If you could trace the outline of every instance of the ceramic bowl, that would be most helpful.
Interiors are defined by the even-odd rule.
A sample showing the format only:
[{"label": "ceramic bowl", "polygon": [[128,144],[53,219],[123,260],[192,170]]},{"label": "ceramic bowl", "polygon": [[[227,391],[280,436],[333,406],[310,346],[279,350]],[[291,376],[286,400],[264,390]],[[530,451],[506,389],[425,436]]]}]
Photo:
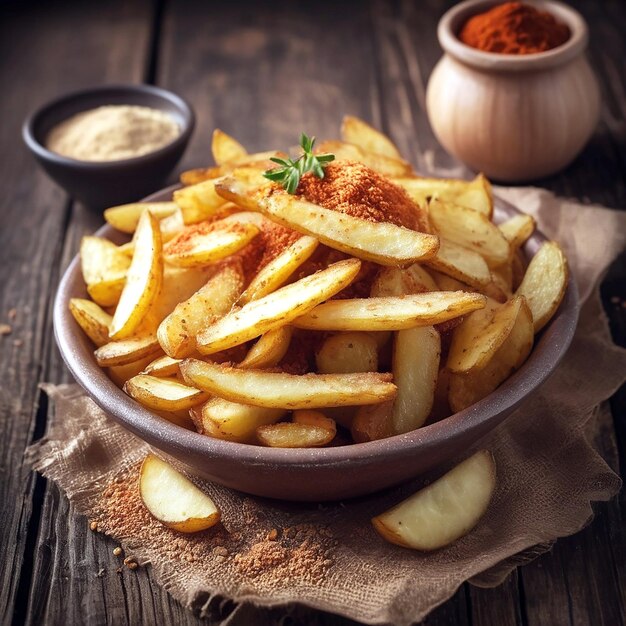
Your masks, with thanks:
[{"label": "ceramic bowl", "polygon": [[553,174],[566,167],[581,151],[591,136],[597,124],[600,108],[599,88],[591,68],[584,55],[588,37],[586,22],[577,11],[560,2],[531,0],[527,3],[552,14],[570,28],[570,37],[563,45],[545,52],[523,55],[485,52],[463,44],[458,37],[458,32],[469,17],[483,12],[499,3],[492,0],[468,0],[452,7],[441,19],[438,26],[438,39],[445,53],[434,69],[427,86],[427,111],[433,131],[444,148],[474,170],[484,172],[490,179],[512,182],[528,181]]},{"label": "ceramic bowl", "polygon": [[[47,174],[73,197],[93,208],[100,209],[134,200],[158,189],[180,159],[185,150],[194,128],[195,116],[189,104],[179,96],[163,89],[146,85],[111,85],[74,92],[43,105],[26,120],[23,126],[23,138],[28,147]],[[55,125],[78,113],[104,105],[139,105],[159,110],[171,115],[180,127],[181,132],[176,139],[159,149],[141,156],[116,161],[96,162],[83,161],[63,156],[48,150],[45,146],[46,136]]]},{"label": "ceramic bowl", "polygon": [[[57,343],[66,364],[77,381],[101,408],[116,421],[165,455],[173,457],[191,472],[205,479],[251,494],[296,501],[338,500],[368,494],[404,481],[446,462],[461,454],[500,423],[545,381],[564,355],[573,337],[578,317],[578,293],[574,282],[570,281],[563,301],[556,315],[537,338],[534,349],[525,364],[493,393],[478,403],[441,421],[408,433],[377,441],[330,448],[295,449],[278,449],[218,440],[187,430],[151,413],[122,392],[97,365],[93,353],[94,347],[75,322],[68,309],[68,300],[73,297],[87,297],[77,256],[65,272],[57,293],[54,308],[54,326]],[[496,198],[495,222],[503,221],[518,212],[514,207]],[[129,238],[107,225],[95,233],[121,244]],[[524,252],[530,258],[546,239],[537,231],[525,245]],[[154,201],[170,199],[173,187],[149,198]]]}]

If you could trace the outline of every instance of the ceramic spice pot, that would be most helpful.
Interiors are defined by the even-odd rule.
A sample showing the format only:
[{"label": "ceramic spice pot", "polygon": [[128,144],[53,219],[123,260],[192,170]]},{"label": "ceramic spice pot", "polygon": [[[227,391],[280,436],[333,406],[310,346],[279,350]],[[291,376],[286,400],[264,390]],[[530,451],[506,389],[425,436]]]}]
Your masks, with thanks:
[{"label": "ceramic spice pot", "polygon": [[584,53],[588,38],[587,25],[580,14],[564,4],[547,0],[525,2],[551,14],[569,27],[571,37],[563,44],[548,51],[524,55],[487,52],[466,45],[459,40],[458,32],[469,17],[485,12],[499,3],[487,0],[469,0],[455,6],[441,18],[438,28],[438,39],[445,53],[434,69],[427,88],[427,111],[433,131],[445,149],[473,169],[499,181],[518,182],[528,181],[553,174],[564,168],[579,154],[592,134],[597,123],[600,109],[599,87]]}]

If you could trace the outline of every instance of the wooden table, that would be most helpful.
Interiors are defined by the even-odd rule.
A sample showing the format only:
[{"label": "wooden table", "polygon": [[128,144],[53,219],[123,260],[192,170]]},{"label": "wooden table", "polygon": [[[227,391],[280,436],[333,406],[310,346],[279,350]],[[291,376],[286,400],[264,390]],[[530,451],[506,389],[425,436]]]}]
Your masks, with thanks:
[{"label": "wooden table", "polygon": [[[304,3],[276,0],[263,6],[258,2],[193,3],[183,0],[108,0],[104,2],[5,2],[0,9],[0,143],[1,147],[0,321],[12,325],[12,333],[0,339],[1,420],[0,501],[0,621],[4,624],[216,624],[233,610],[232,604],[213,603],[214,619],[194,617],[156,585],[150,568],[118,574],[113,542],[91,532],[54,485],[33,474],[23,461],[24,448],[46,432],[47,400],[38,387],[41,381],[70,382],[55,346],[51,324],[51,304],[59,278],[77,248],[81,236],[101,224],[101,216],[72,201],[36,167],[19,138],[24,115],[48,98],[82,87],[116,82],[155,83],[189,98],[198,116],[197,131],[181,167],[201,166],[209,161],[210,132],[217,126],[232,134],[252,150],[291,145],[300,131],[333,137],[345,112],[360,116],[389,133],[415,167],[426,169],[431,154],[439,166],[458,165],[440,149],[429,127],[424,108],[425,81],[441,52],[435,37],[437,19],[452,3],[441,0]],[[482,625],[616,625],[625,623],[626,563],[626,499],[623,495],[597,507],[594,522],[579,534],[559,541],[551,552],[516,572],[500,587],[485,591],[465,585],[425,621],[429,624]],[[603,91],[602,120],[587,150],[563,173],[540,183],[560,194],[623,209],[626,205],[625,171],[626,151],[626,5],[620,0],[574,2],[589,22],[591,38],[590,57]],[[597,441],[607,461],[616,469],[626,450],[625,394],[623,389],[612,400],[616,423],[603,425]],[[616,340],[625,343],[626,310],[616,299],[625,295],[626,260],[622,257],[604,281],[603,293]],[[297,608],[285,619],[286,611],[242,612],[231,624],[349,624],[349,620]]]}]

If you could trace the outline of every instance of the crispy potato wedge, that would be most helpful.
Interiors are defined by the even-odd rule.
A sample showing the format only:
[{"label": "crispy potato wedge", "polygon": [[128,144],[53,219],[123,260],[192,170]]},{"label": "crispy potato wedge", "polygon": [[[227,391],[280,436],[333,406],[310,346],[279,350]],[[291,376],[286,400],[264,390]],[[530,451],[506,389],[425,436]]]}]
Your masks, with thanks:
[{"label": "crispy potato wedge", "polygon": [[248,154],[246,148],[232,137],[219,129],[213,130],[211,149],[215,163],[219,166],[234,161],[245,158]]},{"label": "crispy potato wedge", "polygon": [[516,370],[522,365],[530,353],[533,343],[533,321],[531,311],[523,298],[513,328],[505,340],[481,369],[475,369],[469,372],[460,374],[454,373],[450,374],[449,393],[449,403],[452,410],[458,412],[474,404],[491,393]]},{"label": "crispy potato wedge", "polygon": [[484,367],[506,339],[512,330],[518,316],[520,307],[523,306],[521,297],[516,297],[503,304],[499,304],[493,300],[489,300],[486,307],[467,316],[459,326],[454,329],[447,362],[447,367],[451,372],[460,373],[467,372]]},{"label": "crispy potato wedge", "polygon": [[399,151],[393,143],[388,137],[357,117],[347,115],[344,116],[341,128],[341,137],[344,142],[355,145],[368,152],[380,154],[396,160],[403,160]]},{"label": "crispy potato wedge", "polygon": [[240,442],[249,442],[255,437],[256,429],[260,426],[275,423],[287,414],[285,409],[261,407],[233,402],[219,397],[213,397],[200,408],[200,419],[203,433],[221,439]]},{"label": "crispy potato wedge", "polygon": [[509,243],[512,250],[520,248],[533,233],[536,225],[534,218],[526,214],[518,214],[499,225],[500,230]]},{"label": "crispy potato wedge", "polygon": [[292,422],[298,424],[302,424],[321,427],[333,433],[333,438],[336,433],[336,425],[335,420],[327,416],[322,412],[314,410],[301,409],[299,410],[293,411],[292,418]]},{"label": "crispy potato wedge", "polygon": [[181,359],[176,359],[172,358],[167,355],[164,355],[152,361],[145,367],[141,373],[144,374],[159,377],[171,377],[180,374],[179,366],[181,362]]},{"label": "crispy potato wedge", "polygon": [[163,279],[162,241],[158,221],[148,210],[141,215],[135,236],[135,252],[127,275],[126,282],[112,320],[110,330],[111,339],[122,339],[130,337],[140,325],[144,317],[159,295]]},{"label": "crispy potato wedge", "polygon": [[465,535],[475,527],[488,508],[496,487],[496,468],[493,456],[489,451],[481,450],[461,463],[437,480],[408,498],[394,507],[372,519],[373,526],[383,538],[392,543],[405,547],[425,551],[436,550],[452,543]]},{"label": "crispy potato wedge", "polygon": [[461,292],[446,292],[442,291],[396,297],[336,300],[319,305],[308,313],[294,320],[292,324],[298,328],[314,330],[358,331],[400,330],[417,326],[428,326],[446,321],[484,307],[486,298],[481,294]]},{"label": "crispy potato wedge", "polygon": [[379,270],[372,284],[370,295],[373,297],[378,297],[399,296],[439,290],[437,285],[427,271],[417,264],[414,264],[406,268],[388,267],[384,267]]},{"label": "crispy potato wedge", "polygon": [[208,281],[205,285],[187,299],[179,303],[174,309],[160,324],[157,331],[158,340],[166,354],[173,358],[180,358],[191,355],[196,350],[196,337],[200,331],[228,312],[240,294],[244,283],[243,274],[238,266],[226,265],[218,270]]},{"label": "crispy potato wedge", "polygon": [[92,236],[86,236],[81,239],[80,251],[81,267],[84,280],[90,297],[102,307],[115,306],[118,302],[125,284],[127,273],[132,261],[126,253],[113,243],[103,238]]},{"label": "crispy potato wedge", "polygon": [[286,158],[288,155],[281,151],[264,151],[266,152],[253,153],[215,167],[199,168],[183,172],[180,177],[181,184],[188,186],[196,184],[211,179],[215,179],[229,174],[236,168],[242,168],[255,169],[260,175],[263,171],[276,166],[270,159],[273,157]]},{"label": "crispy potato wedge", "polygon": [[393,377],[398,390],[393,407],[392,425],[394,434],[402,434],[421,427],[427,419],[433,406],[434,398],[438,375],[441,351],[441,340],[439,332],[431,326],[426,326],[399,331],[395,336],[393,358]]},{"label": "crispy potato wedge", "polygon": [[442,273],[446,274],[479,290],[491,282],[491,274],[487,263],[481,255],[473,251],[446,240],[440,238],[440,245],[435,257],[427,260],[426,265]]},{"label": "crispy potato wedge", "polygon": [[511,250],[508,241],[498,227],[492,223],[486,215],[480,212],[434,198],[428,205],[429,216],[430,222],[442,239],[460,245],[481,255],[487,262],[495,265],[506,262],[510,257]]},{"label": "crispy potato wedge", "polygon": [[259,232],[258,227],[251,223],[215,222],[210,230],[206,231],[190,228],[185,229],[166,244],[163,251],[164,260],[169,264],[181,267],[196,267],[208,265],[221,260],[237,252],[247,245]]},{"label": "crispy potato wedge", "polygon": [[214,216],[218,213],[225,203],[225,199],[216,193],[214,180],[205,180],[205,181],[174,191],[173,197],[174,201],[181,210],[184,222],[186,225],[198,223]]},{"label": "crispy potato wedge", "polygon": [[375,223],[321,207],[286,193],[276,193],[268,197],[259,193],[259,187],[243,180],[236,171],[233,176],[216,182],[216,190],[225,197],[248,208],[260,211],[276,222],[307,235],[311,235],[330,247],[363,259],[373,261],[383,265],[407,266],[416,261],[434,257],[438,248],[438,238],[433,235],[418,232],[388,223]]},{"label": "crispy potato wedge", "polygon": [[403,177],[412,175],[413,171],[412,166],[407,162],[402,159],[391,157],[387,155],[367,150],[359,146],[341,141],[328,140],[321,143],[315,151],[321,153],[331,153],[335,155],[336,160],[343,160],[356,161],[361,163],[385,176],[392,177]]},{"label": "crispy potato wedge", "polygon": [[125,365],[136,362],[146,357],[153,357],[162,351],[155,335],[142,335],[120,340],[112,341],[98,348],[94,353],[99,366],[102,367]]},{"label": "crispy potato wedge", "polygon": [[405,189],[414,202],[424,207],[431,198],[437,198],[444,202],[451,202],[457,205],[478,211],[491,219],[493,212],[493,197],[490,182],[480,173],[473,181],[469,182],[464,180],[427,178],[417,177],[398,179],[393,181]]},{"label": "crispy potato wedge", "polygon": [[122,232],[133,234],[137,227],[140,217],[144,210],[148,210],[159,220],[167,217],[178,211],[178,206],[173,202],[153,202],[149,203],[134,203],[116,206],[109,208],[104,211],[104,218],[113,227]]},{"label": "crispy potato wedge", "polygon": [[147,356],[143,357],[138,360],[122,365],[108,367],[106,371],[109,377],[119,388],[123,388],[126,381],[140,373],[155,359],[154,354],[150,354]]},{"label": "crispy potato wedge", "polygon": [[371,404],[382,402],[395,396],[396,388],[390,381],[390,375],[374,373],[344,374],[329,374],[325,375],[307,374],[302,376],[280,373],[235,368],[210,362],[205,362],[194,359],[186,359],[181,365],[181,371],[185,379],[189,384],[229,400],[257,406],[291,409],[300,409]]},{"label": "crispy potato wedge", "polygon": [[147,408],[166,411],[174,411],[187,410],[206,401],[208,397],[207,393],[181,383],[175,380],[143,374],[140,374],[128,380],[124,386],[124,391],[135,400]]},{"label": "crispy potato wedge", "polygon": [[318,246],[319,241],[313,237],[303,236],[286,249],[266,265],[251,281],[239,300],[240,305],[262,297],[274,291],[284,285],[290,277],[305,261],[309,259]]},{"label": "crispy potato wedge", "polygon": [[179,532],[188,533],[195,533],[209,528],[216,525],[220,519],[220,513],[213,500],[189,480],[170,465],[153,454],[148,454],[144,460],[140,472],[139,486],[141,498],[148,511],[159,521],[166,526]]},{"label": "crispy potato wedge", "polygon": [[167,242],[183,230],[185,226],[182,212],[179,207],[170,215],[162,219],[159,224],[163,243]]},{"label": "crispy potato wedge", "polygon": [[345,288],[358,274],[361,264],[358,259],[348,259],[331,265],[327,268],[284,287],[260,299],[251,302],[221,318],[197,335],[197,349],[203,354],[211,354],[241,344],[278,327],[288,324],[295,318],[305,313]]},{"label": "crispy potato wedge", "polygon": [[389,437],[393,435],[393,409],[394,401],[393,400],[373,405],[365,405],[360,407],[352,420],[350,428],[351,434],[356,443],[360,443],[377,440]]},{"label": "crispy potato wedge", "polygon": [[243,361],[238,366],[250,369],[262,369],[276,366],[283,358],[287,352],[292,338],[293,330],[292,326],[282,326],[266,332],[262,335],[255,344],[251,347]]},{"label": "crispy potato wedge", "polygon": [[91,300],[76,298],[71,298],[69,304],[69,309],[72,315],[81,328],[98,348],[109,341],[109,326],[113,317],[107,313],[97,304]]},{"label": "crispy potato wedge", "polygon": [[523,279],[516,293],[525,297],[532,313],[535,333],[539,332],[552,317],[558,308],[565,294],[568,280],[568,267],[566,258],[559,244],[552,240],[543,244],[530,262]]},{"label": "crispy potato wedge", "polygon": [[438,290],[445,291],[472,291],[472,289],[466,284],[446,274],[430,269],[429,272],[436,284]]},{"label": "crispy potato wedge", "polygon": [[335,436],[335,432],[319,425],[289,422],[283,422],[258,427],[256,431],[257,437],[260,443],[266,446],[282,448],[297,448],[320,447],[330,443]]},{"label": "crispy potato wedge", "polygon": [[378,348],[376,340],[373,334],[358,332],[346,332],[332,335],[325,339],[316,355],[316,361],[318,372],[322,374],[371,372],[376,372],[378,368]]}]

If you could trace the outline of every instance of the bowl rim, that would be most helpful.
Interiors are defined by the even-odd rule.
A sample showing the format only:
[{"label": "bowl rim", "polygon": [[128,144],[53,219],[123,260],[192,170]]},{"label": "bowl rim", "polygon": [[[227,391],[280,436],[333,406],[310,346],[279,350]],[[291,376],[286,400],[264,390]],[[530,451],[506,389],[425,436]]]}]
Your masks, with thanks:
[{"label": "bowl rim", "polygon": [[[57,165],[91,171],[117,170],[121,167],[141,165],[148,161],[156,160],[187,144],[195,127],[196,119],[195,113],[190,103],[181,96],[163,88],[145,84],[125,84],[119,83],[86,88],[63,94],[42,104],[26,118],[22,126],[22,137],[29,149],[39,158]],[[102,161],[88,161],[65,156],[49,150],[38,140],[35,130],[38,123],[53,111],[61,109],[71,103],[99,95],[105,98],[108,93],[125,93],[137,95],[148,95],[173,105],[182,114],[183,122],[180,132],[174,139],[158,149],[133,157],[122,159]],[[104,102],[98,106],[105,106]]]},{"label": "bowl rim", "polygon": [[[145,441],[160,448],[212,459],[231,459],[240,465],[255,466],[270,464],[293,468],[320,466],[344,466],[348,461],[353,467],[382,460],[390,454],[409,455],[418,447],[433,447],[484,428],[492,421],[494,427],[509,413],[548,378],[565,355],[575,333],[579,312],[579,298],[576,283],[570,275],[564,298],[556,314],[537,337],[530,355],[523,366],[487,397],[458,413],[410,432],[380,440],[337,447],[292,449],[271,448],[216,439],[176,425],[152,413],[128,396],[109,379],[104,370],[96,364],[91,343],[84,336],[68,310],[71,284],[80,268],[77,254],[64,273],[56,293],[53,316],[55,338],[63,359],[76,380],[102,409],[116,421]],[[495,195],[494,202],[497,211],[509,216],[522,212]],[[532,246],[526,251],[532,254],[548,239],[536,229],[526,246]],[[157,201],[169,196],[180,185],[173,185],[147,197],[143,201]],[[120,243],[124,236],[107,224],[95,233],[99,236],[114,236]]]},{"label": "bowl rim", "polygon": [[540,71],[564,64],[579,56],[586,48],[588,40],[588,28],[585,20],[577,10],[557,0],[524,0],[524,3],[549,12],[570,28],[570,38],[558,47],[542,52],[521,55],[517,54],[505,54],[480,50],[463,43],[458,37],[458,32],[461,26],[469,17],[483,12],[502,3],[501,0],[466,0],[450,8],[440,19],[437,29],[438,40],[442,48],[456,60],[478,69],[498,71]]}]

